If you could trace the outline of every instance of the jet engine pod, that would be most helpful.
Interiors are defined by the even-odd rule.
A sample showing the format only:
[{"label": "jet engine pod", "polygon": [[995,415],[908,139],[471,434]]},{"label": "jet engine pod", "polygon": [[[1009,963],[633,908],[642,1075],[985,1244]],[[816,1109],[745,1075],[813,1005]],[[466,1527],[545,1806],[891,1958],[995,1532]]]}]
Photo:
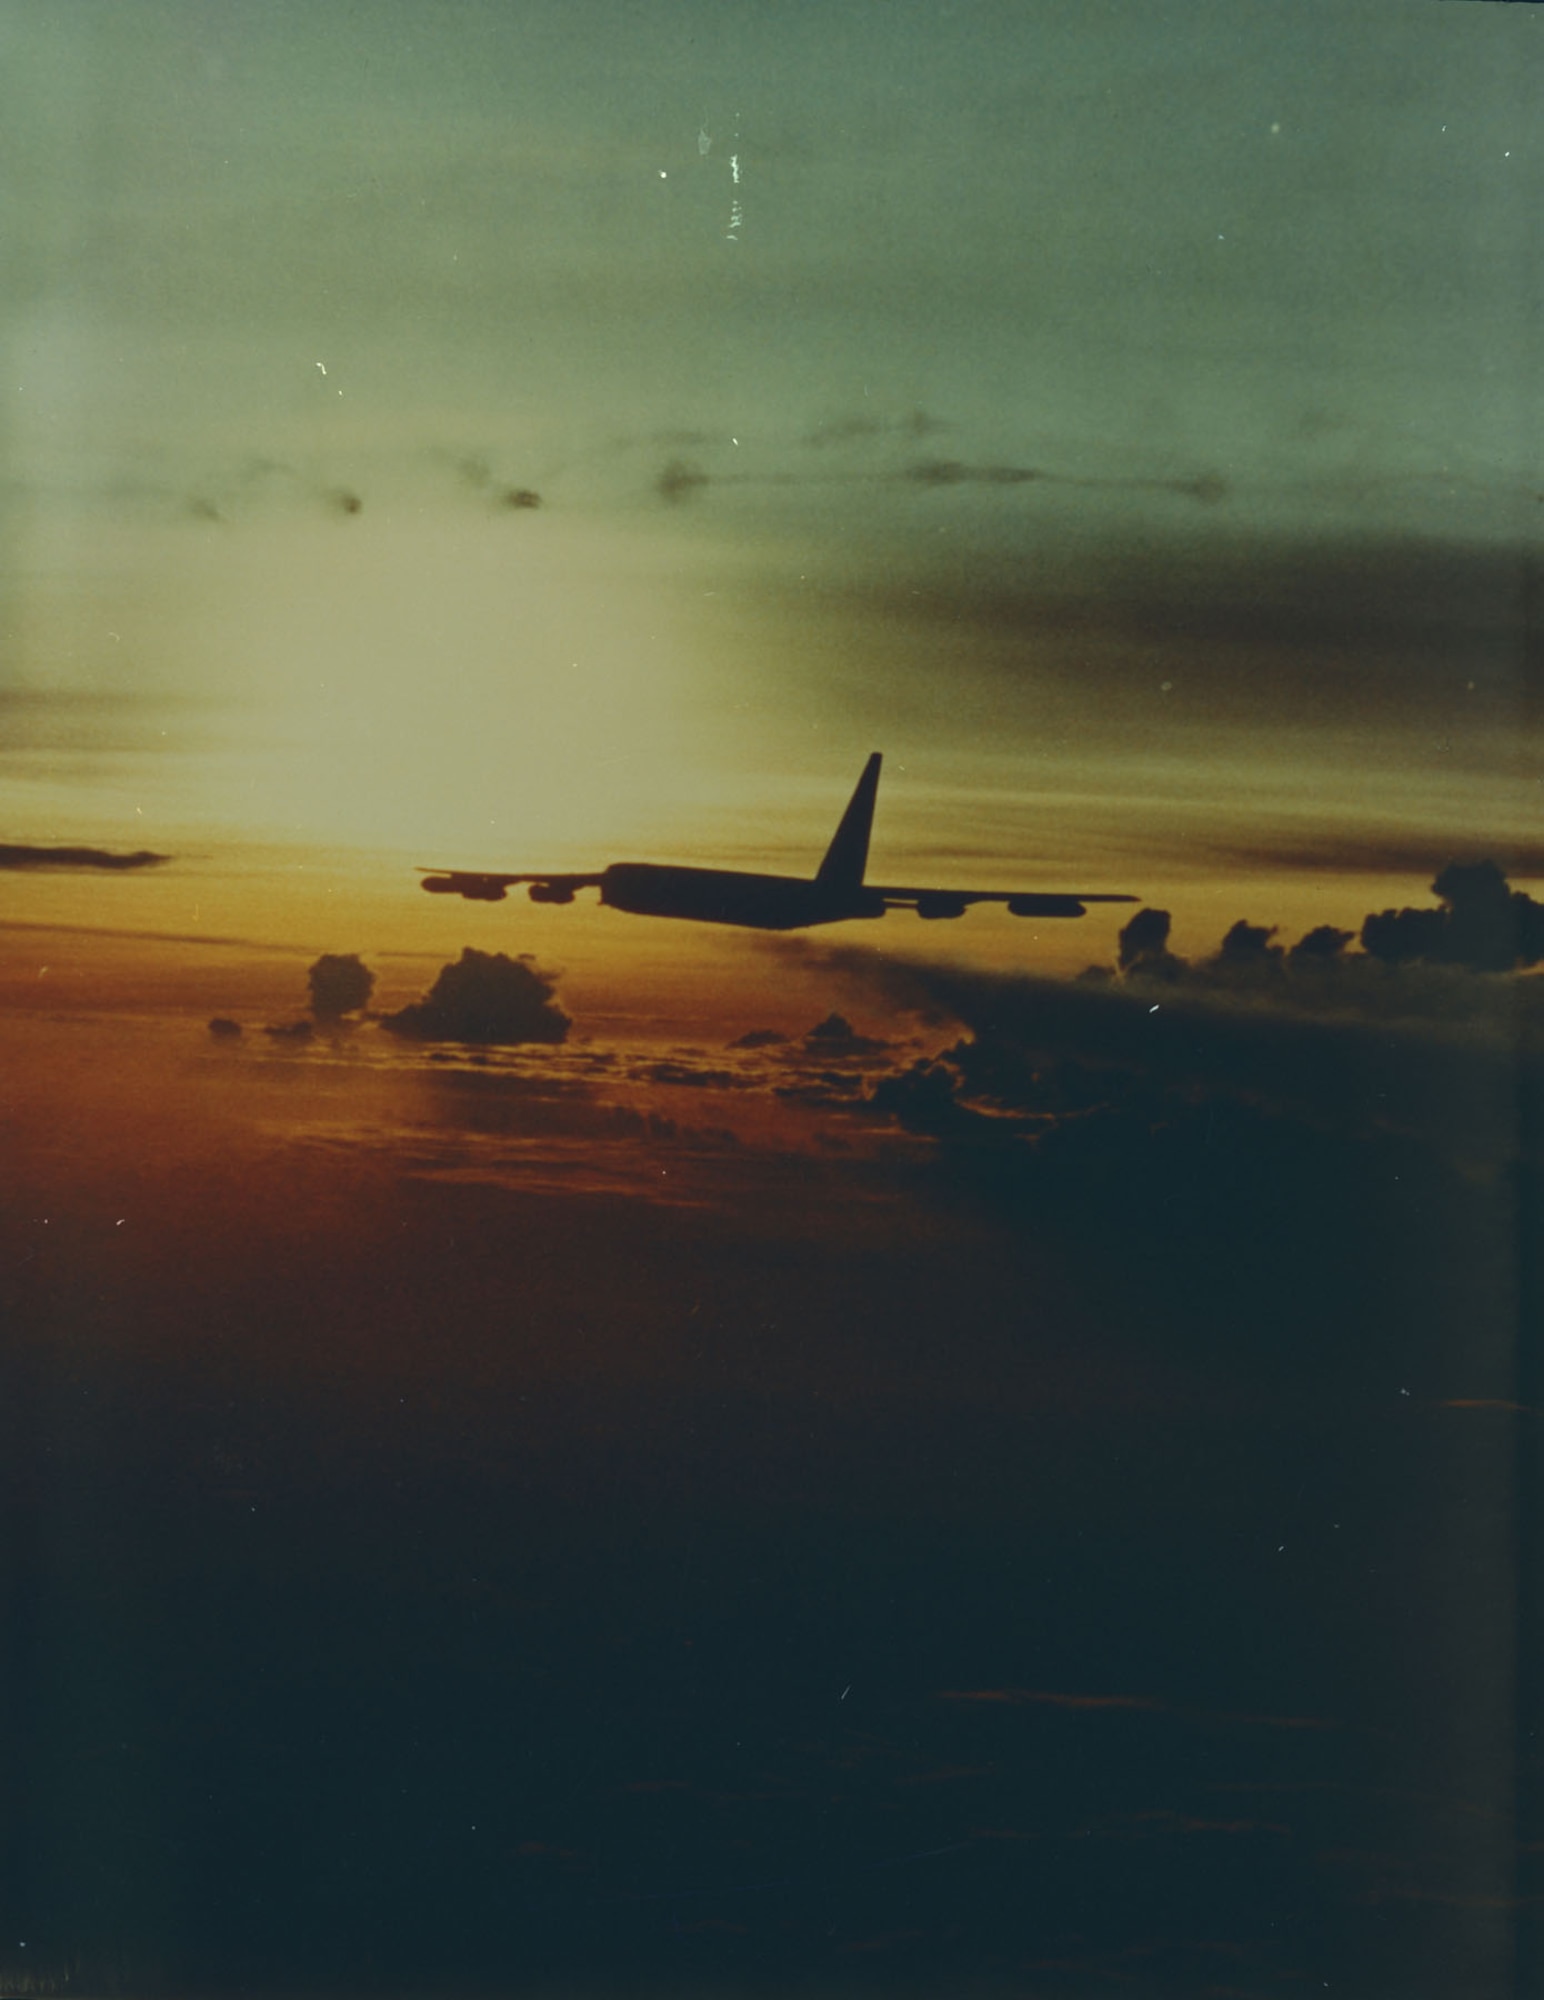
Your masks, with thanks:
[{"label": "jet engine pod", "polygon": [[575,900],[575,891],[573,886],[537,882],[531,884],[529,890],[529,898],[533,903],[563,905],[572,904]]},{"label": "jet engine pod", "polygon": [[1075,918],[1086,915],[1085,905],[1073,896],[1049,894],[1012,896],[1007,903],[1008,912],[1015,917]]},{"label": "jet engine pod", "polygon": [[925,892],[918,895],[915,906],[916,914],[924,920],[945,920],[963,917],[967,906],[965,898],[942,892]]},{"label": "jet engine pod", "polygon": [[498,877],[469,874],[450,873],[443,875],[426,877],[421,885],[427,893],[458,895],[467,899],[493,902],[505,899],[507,892],[505,885]]}]

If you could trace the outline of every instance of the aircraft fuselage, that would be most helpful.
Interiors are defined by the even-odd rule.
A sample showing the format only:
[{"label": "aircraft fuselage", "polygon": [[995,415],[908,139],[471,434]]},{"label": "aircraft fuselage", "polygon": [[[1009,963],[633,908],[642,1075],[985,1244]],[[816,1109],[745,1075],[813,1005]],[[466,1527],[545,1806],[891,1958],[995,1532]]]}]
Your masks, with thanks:
[{"label": "aircraft fuselage", "polygon": [[614,863],[599,877],[601,904],[631,913],[770,930],[788,930],[885,915],[885,901],[879,893],[860,886],[833,885],[792,877],[658,864]]}]

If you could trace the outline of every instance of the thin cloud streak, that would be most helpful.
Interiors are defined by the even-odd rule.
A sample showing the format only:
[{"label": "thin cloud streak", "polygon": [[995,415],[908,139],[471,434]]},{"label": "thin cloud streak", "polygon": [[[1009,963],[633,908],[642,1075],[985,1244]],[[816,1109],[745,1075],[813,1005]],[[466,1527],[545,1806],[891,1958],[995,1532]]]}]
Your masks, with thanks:
[{"label": "thin cloud streak", "polygon": [[[324,946],[289,940],[256,939],[228,934],[194,933],[175,933],[154,930],[0,918],[0,931],[49,934],[139,942],[164,943],[230,948],[299,957],[322,950]],[[394,958],[428,958],[432,953],[389,953]]]},{"label": "thin cloud streak", "polygon": [[89,847],[0,844],[0,870],[30,871],[55,870],[124,872],[160,866],[175,857],[146,850],[123,853]]}]

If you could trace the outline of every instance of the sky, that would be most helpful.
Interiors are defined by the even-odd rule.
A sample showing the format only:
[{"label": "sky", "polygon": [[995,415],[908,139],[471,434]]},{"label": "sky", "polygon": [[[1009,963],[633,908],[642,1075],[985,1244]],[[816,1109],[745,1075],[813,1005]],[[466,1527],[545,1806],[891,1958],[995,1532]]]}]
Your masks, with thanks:
[{"label": "sky", "polygon": [[[84,6],[6,12],[9,283],[5,311],[3,806],[9,839],[145,844],[196,870],[263,842],[359,896],[372,865],[572,866],[640,856],[807,868],[870,748],[888,752],[875,858],[969,884],[1130,888],[1210,924],[1218,895],[1253,889],[1255,918],[1350,921],[1459,853],[1538,875],[1539,750],[1533,610],[1541,486],[1537,402],[1537,12],[1503,6],[1088,7],[376,7],[366,11]],[[1022,935],[978,917],[979,950],[1002,959]]]},{"label": "sky", "polygon": [[[0,1322],[0,1559],[8,1777],[22,1803],[0,1829],[0,1982],[136,1993],[793,1991],[1508,1994],[1540,1968],[1537,1569],[1539,1256],[1544,842],[1540,836],[1540,10],[1493,4],[605,4],[139,5],[0,6]],[[421,896],[414,867],[581,870],[641,859],[810,872],[877,748],[876,880],[1137,895],[1065,925],[989,910],[770,938],[601,910]],[[309,974],[355,953],[369,1003],[329,1018]]]}]

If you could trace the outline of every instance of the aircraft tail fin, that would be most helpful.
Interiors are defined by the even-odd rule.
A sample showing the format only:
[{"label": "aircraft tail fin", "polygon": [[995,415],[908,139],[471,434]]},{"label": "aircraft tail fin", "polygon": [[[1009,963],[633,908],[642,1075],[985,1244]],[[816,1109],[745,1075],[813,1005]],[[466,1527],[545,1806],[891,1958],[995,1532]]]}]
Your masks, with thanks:
[{"label": "aircraft tail fin", "polygon": [[869,758],[815,878],[818,883],[830,887],[861,887],[866,869],[871,829],[882,760],[881,753],[875,752]]}]

